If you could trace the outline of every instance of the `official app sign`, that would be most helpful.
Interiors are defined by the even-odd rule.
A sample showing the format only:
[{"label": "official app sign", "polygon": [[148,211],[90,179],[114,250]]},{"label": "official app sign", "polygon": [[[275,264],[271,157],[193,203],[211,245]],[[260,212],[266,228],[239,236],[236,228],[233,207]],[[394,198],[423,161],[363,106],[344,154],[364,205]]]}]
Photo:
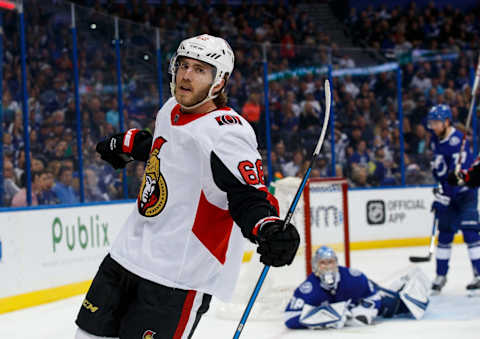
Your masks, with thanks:
[{"label": "official app sign", "polygon": [[377,225],[384,224],[385,222],[386,211],[385,208],[385,204],[383,200],[372,200],[367,202],[367,220],[368,224],[373,225]]},{"label": "official app sign", "polygon": [[420,210],[426,210],[425,199],[393,199],[389,200],[368,200],[366,206],[367,211],[366,215],[368,225],[374,225],[394,224],[403,223],[407,218],[409,213]]}]

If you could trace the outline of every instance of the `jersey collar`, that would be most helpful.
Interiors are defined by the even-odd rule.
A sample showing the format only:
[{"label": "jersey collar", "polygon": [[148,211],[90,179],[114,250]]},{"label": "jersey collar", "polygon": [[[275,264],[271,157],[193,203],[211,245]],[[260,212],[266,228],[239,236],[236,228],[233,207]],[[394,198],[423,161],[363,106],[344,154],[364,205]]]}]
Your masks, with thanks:
[{"label": "jersey collar", "polygon": [[217,111],[230,111],[231,109],[232,108],[226,107],[217,108],[214,110],[209,112],[203,113],[188,114],[181,112],[181,108],[180,104],[176,104],[172,110],[171,115],[171,124],[175,126],[179,126],[188,124],[189,123],[210,113]]}]

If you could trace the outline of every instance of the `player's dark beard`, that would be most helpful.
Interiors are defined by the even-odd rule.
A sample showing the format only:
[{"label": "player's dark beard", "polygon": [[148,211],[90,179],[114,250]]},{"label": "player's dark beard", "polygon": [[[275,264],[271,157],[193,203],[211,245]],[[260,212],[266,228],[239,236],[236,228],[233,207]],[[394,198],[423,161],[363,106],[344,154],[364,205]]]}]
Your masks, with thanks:
[{"label": "player's dark beard", "polygon": [[207,96],[211,85],[202,90],[198,93],[194,95],[191,101],[193,102],[191,103],[189,103],[188,106],[193,106],[199,103],[204,100]]},{"label": "player's dark beard", "polygon": [[207,96],[210,89],[210,86],[201,91],[196,95],[193,98],[194,103],[188,106],[192,106],[197,104],[204,100]]}]

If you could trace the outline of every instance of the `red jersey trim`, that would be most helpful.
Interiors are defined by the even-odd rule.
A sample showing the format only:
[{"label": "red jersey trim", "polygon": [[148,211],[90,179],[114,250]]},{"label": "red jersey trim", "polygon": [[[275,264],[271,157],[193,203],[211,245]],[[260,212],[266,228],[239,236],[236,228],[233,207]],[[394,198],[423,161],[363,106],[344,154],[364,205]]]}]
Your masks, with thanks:
[{"label": "red jersey trim", "polygon": [[261,191],[266,192],[267,195],[266,198],[270,203],[276,210],[278,215],[280,215],[279,204],[279,203],[275,196],[271,194],[266,186],[261,186],[263,187],[257,188]]},{"label": "red jersey trim", "polygon": [[254,236],[258,236],[258,233],[263,224],[273,221],[281,220],[279,217],[271,216],[267,217],[266,217],[259,220],[252,230],[252,233]]},{"label": "red jersey trim", "polygon": [[[176,104],[172,110],[171,115],[171,124],[175,126],[179,126],[188,124],[189,123],[210,113],[212,112],[202,113],[193,113],[195,114],[182,113],[180,108],[181,108],[180,104]],[[231,108],[227,107],[222,107],[214,110],[215,111],[231,111]]]},{"label": "red jersey trim", "polygon": [[470,180],[470,174],[469,172],[471,171],[462,171],[464,175],[464,179],[463,179],[465,183],[468,183]]},{"label": "red jersey trim", "polygon": [[193,290],[189,290],[187,294],[182,311],[173,339],[180,339],[182,336],[184,332],[190,316],[194,301],[196,293],[197,292]]},{"label": "red jersey trim", "polygon": [[198,206],[192,231],[198,239],[222,265],[225,263],[228,246],[233,226],[233,220],[228,210],[222,209],[212,204],[207,200],[203,191],[202,190]]},{"label": "red jersey trim", "polygon": [[124,136],[122,146],[122,152],[127,153],[131,153],[133,148],[134,139],[135,135],[140,131],[137,129],[131,129],[127,131]]}]

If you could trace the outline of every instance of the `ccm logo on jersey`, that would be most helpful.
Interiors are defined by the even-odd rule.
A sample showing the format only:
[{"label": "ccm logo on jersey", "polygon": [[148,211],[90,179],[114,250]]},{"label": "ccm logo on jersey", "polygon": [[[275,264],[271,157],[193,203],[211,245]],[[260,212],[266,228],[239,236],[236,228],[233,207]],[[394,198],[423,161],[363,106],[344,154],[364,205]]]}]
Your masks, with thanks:
[{"label": "ccm logo on jersey", "polygon": [[242,125],[242,123],[239,117],[230,115],[223,115],[215,118],[217,122],[220,126],[234,124],[238,124]]},{"label": "ccm logo on jersey", "polygon": [[83,300],[82,306],[84,307],[92,313],[95,313],[98,309],[100,307],[95,306],[86,299]]}]

